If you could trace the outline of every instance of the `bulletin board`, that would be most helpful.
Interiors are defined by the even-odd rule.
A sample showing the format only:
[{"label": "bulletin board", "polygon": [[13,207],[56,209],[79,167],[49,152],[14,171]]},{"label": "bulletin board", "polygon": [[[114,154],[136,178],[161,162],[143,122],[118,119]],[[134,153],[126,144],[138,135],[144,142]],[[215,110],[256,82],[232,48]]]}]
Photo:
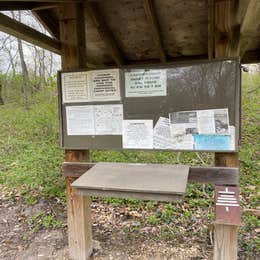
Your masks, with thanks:
[{"label": "bulletin board", "polygon": [[237,151],[240,131],[241,80],[239,59],[225,59],[209,61],[162,66],[145,66],[102,69],[96,70],[62,71],[58,72],[58,82],[60,117],[61,146],[67,149],[100,149],[119,150],[123,149],[146,150],[202,151],[219,151],[223,152]]}]

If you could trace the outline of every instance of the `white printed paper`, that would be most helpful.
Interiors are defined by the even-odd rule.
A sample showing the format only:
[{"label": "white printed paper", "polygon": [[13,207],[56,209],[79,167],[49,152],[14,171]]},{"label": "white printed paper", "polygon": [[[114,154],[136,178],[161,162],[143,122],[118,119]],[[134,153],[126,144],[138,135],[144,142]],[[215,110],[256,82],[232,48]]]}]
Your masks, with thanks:
[{"label": "white printed paper", "polygon": [[88,101],[89,97],[87,79],[87,72],[73,72],[69,73],[62,73],[62,81],[61,83],[62,87],[62,91],[63,103],[84,102]]},{"label": "white printed paper", "polygon": [[214,114],[214,110],[198,110],[197,113],[198,130],[199,134],[215,134],[215,123]]},{"label": "white printed paper", "polygon": [[230,124],[229,129],[229,130],[231,138],[230,146],[230,150],[234,151],[236,147],[235,131],[235,126],[231,126]]},{"label": "white printed paper", "polygon": [[215,129],[215,133],[218,134],[229,134],[229,122],[228,109],[226,108],[224,109],[215,109],[214,111]]},{"label": "white printed paper", "polygon": [[97,70],[89,71],[88,74],[88,82],[90,90],[90,100],[93,101],[116,101],[120,100],[120,90],[119,73],[119,69],[110,69],[108,70]]},{"label": "white printed paper", "polygon": [[122,135],[123,110],[123,105],[119,104],[114,104],[112,105],[98,105],[94,106],[95,131],[96,136],[97,135]]},{"label": "white printed paper", "polygon": [[166,96],[167,94],[167,80],[166,69],[146,69],[148,70],[140,69],[135,69],[137,70],[132,70],[128,72],[125,72],[125,91],[126,97],[139,97],[160,96]]},{"label": "white printed paper", "polygon": [[123,148],[132,149],[153,149],[153,120],[124,120],[123,123]]},{"label": "white printed paper", "polygon": [[154,149],[173,149],[173,141],[171,135],[170,127],[170,123],[169,119],[164,117],[160,117],[155,126],[153,132],[154,136],[153,137]]},{"label": "white printed paper", "polygon": [[174,112],[169,114],[170,119],[171,131],[172,135],[176,136],[177,135],[195,134],[196,133],[198,132],[197,125],[197,115],[196,111],[183,111],[179,112]]},{"label": "white printed paper", "polygon": [[93,106],[67,106],[66,109],[66,113],[67,131],[67,135],[94,135],[95,133]]},{"label": "white printed paper", "polygon": [[186,135],[174,136],[172,140],[173,142],[173,149],[176,150],[193,150],[194,148],[194,139],[191,133]]}]

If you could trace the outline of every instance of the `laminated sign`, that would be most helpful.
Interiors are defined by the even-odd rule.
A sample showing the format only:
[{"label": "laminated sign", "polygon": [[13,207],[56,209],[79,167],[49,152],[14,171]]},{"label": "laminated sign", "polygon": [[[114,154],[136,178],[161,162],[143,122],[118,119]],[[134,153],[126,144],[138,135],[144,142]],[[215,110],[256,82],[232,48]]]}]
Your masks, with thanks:
[{"label": "laminated sign", "polygon": [[119,75],[119,70],[117,69],[111,69],[109,70],[101,70],[89,71],[88,78],[88,83],[90,87],[90,92],[91,100],[94,101],[115,101],[120,100],[120,96]]},{"label": "laminated sign", "polygon": [[140,69],[135,69],[137,70],[126,71],[125,74],[125,91],[126,97],[139,97],[160,96],[166,96],[167,92],[167,84],[166,69],[146,69],[148,70]]},{"label": "laminated sign", "polygon": [[87,72],[73,72],[69,73],[62,73],[62,91],[63,103],[84,102],[88,101],[89,99],[89,95],[87,77]]},{"label": "laminated sign", "polygon": [[120,92],[120,76],[119,69],[111,69],[109,70],[99,70],[87,71],[81,72],[63,73],[61,78],[62,82],[62,89],[63,103],[78,103],[82,102],[111,101],[118,101],[121,99]]}]

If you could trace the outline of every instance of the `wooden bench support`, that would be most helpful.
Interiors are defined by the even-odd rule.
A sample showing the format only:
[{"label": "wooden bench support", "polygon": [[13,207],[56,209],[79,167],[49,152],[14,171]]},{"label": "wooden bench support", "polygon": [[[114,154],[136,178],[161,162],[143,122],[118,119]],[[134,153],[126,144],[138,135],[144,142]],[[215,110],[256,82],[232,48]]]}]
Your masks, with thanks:
[{"label": "wooden bench support", "polygon": [[66,180],[67,207],[68,225],[68,235],[69,251],[70,257],[74,260],[88,259],[92,252],[93,245],[92,244],[92,234],[91,211],[91,206],[90,208],[91,201],[90,197],[86,196],[78,195],[75,189],[71,185],[75,180],[75,178],[71,178],[67,177]]},{"label": "wooden bench support", "polygon": [[[234,186],[238,185],[238,177],[239,173],[238,168],[216,167],[190,167],[189,172],[188,178],[188,182],[197,183],[206,183],[218,185],[227,185]],[[79,177],[94,166],[96,163],[82,162],[64,162],[62,166],[62,173],[64,177]]]}]

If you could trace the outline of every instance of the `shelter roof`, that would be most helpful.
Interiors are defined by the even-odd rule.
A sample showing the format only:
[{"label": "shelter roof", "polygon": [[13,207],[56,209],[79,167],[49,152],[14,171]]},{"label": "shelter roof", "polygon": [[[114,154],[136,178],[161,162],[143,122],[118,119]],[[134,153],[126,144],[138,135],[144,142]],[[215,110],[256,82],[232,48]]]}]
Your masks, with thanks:
[{"label": "shelter roof", "polygon": [[[89,1],[65,0],[11,1],[3,0],[0,4],[0,10],[31,10],[50,33],[55,41],[59,42],[59,20],[62,19],[59,9],[63,3],[82,3],[84,14],[87,57],[91,64],[110,65],[117,65],[147,63],[160,63],[176,61],[204,59],[214,56],[214,45],[216,41],[233,39],[237,35],[240,46],[244,46],[241,53],[234,53],[234,56],[241,56],[243,62],[247,63],[260,61],[260,0],[254,0],[171,0],[93,0]],[[2,18],[0,16],[0,30],[8,32]],[[224,12],[224,20],[222,21],[216,19],[217,12]],[[55,52],[59,52],[57,44]]]}]

